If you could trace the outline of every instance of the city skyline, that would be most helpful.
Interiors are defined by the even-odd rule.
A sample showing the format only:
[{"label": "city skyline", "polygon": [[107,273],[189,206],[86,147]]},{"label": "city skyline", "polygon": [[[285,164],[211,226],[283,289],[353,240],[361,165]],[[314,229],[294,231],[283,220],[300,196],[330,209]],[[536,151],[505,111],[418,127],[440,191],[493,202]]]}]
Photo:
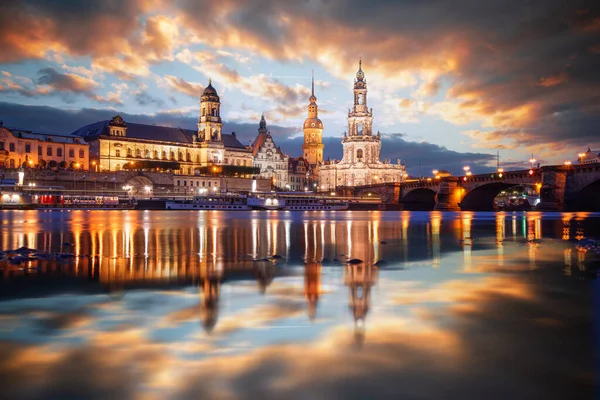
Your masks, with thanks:
[{"label": "city skyline", "polygon": [[311,70],[315,70],[315,89],[324,126],[325,158],[340,158],[348,108],[352,105],[352,84],[358,60],[361,56],[370,89],[370,105],[374,111],[374,130],[383,134],[382,157],[405,160],[409,174],[429,175],[431,169],[445,169],[458,174],[466,163],[479,172],[496,169],[496,151],[507,166],[528,167],[531,153],[542,163],[560,164],[590,146],[597,149],[598,81],[594,71],[600,68],[599,18],[591,2],[582,1],[574,5],[551,2],[530,1],[526,6],[491,3],[480,5],[466,1],[450,7],[443,2],[425,5],[408,2],[283,2],[173,2],[169,1],[96,2],[92,5],[69,2],[6,2],[0,6],[0,75],[0,117],[8,127],[67,134],[80,127],[119,114],[130,122],[194,128],[199,115],[199,99],[210,78],[222,98],[223,131],[235,131],[244,145],[256,136],[261,113],[265,114],[276,143],[292,157],[302,155],[302,126],[310,93]]}]

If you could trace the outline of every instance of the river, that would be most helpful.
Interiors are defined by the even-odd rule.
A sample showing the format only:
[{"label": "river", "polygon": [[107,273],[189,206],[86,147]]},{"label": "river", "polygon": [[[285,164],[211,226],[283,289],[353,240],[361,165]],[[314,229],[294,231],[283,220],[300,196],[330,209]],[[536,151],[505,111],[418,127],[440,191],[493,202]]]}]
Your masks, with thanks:
[{"label": "river", "polygon": [[0,250],[33,249],[3,253],[0,262],[0,379],[2,398],[9,399],[368,399],[558,399],[595,398],[598,362],[598,270],[600,257],[593,249],[578,248],[578,240],[600,237],[600,213],[463,213],[354,211],[338,212],[100,211],[0,211]]}]

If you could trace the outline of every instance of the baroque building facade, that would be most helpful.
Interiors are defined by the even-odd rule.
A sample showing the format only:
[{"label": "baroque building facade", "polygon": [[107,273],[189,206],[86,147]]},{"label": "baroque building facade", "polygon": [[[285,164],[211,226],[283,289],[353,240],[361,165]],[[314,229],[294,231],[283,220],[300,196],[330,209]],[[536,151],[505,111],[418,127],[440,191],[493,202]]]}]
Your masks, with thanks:
[{"label": "baroque building facade", "polygon": [[289,157],[283,153],[279,147],[275,143],[271,134],[267,129],[266,121],[263,113],[259,125],[258,134],[254,141],[250,147],[253,158],[253,166],[260,169],[259,177],[271,179],[273,187],[284,189],[288,186],[288,169]]},{"label": "baroque building facade", "polygon": [[193,175],[202,167],[218,167],[224,165],[252,167],[252,152],[239,142],[235,134],[223,134],[222,129],[222,121],[220,115],[220,97],[210,81],[200,98],[200,112],[197,131],[187,129],[132,123],[128,123],[120,116],[116,116],[109,120],[96,122],[76,130],[73,134],[86,140],[90,146],[90,160],[98,166],[98,171],[117,171],[142,165],[158,170],[172,170],[177,174]]},{"label": "baroque building facade", "polygon": [[292,191],[304,191],[313,189],[312,185],[313,181],[312,168],[309,162],[302,157],[289,158],[289,183],[286,188]]},{"label": "baroque building facade", "polygon": [[404,166],[399,159],[397,164],[393,164],[388,160],[380,161],[381,141],[381,136],[379,132],[373,136],[373,110],[367,106],[367,82],[362,67],[361,59],[354,84],[353,92],[354,96],[353,106],[348,113],[348,131],[342,140],[343,152],[343,158],[338,161],[325,161],[319,169],[319,184],[321,190],[334,190],[339,186],[358,186],[389,182],[401,182],[406,175]]},{"label": "baroque building facade", "polygon": [[18,129],[8,129],[0,124],[0,168],[19,168],[23,167],[32,168],[66,168],[86,170],[90,167],[89,158],[89,144],[79,136],[67,135],[35,133],[31,131]]}]

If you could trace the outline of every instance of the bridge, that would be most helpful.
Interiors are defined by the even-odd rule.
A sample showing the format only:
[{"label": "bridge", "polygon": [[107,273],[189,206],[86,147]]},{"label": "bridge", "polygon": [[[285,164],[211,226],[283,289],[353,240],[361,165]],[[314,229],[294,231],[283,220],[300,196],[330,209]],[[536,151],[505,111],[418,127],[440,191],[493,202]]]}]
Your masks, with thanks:
[{"label": "bridge", "polygon": [[361,197],[368,196],[378,196],[384,204],[399,204],[400,208],[407,210],[441,210],[456,211],[463,210],[474,211],[493,210],[493,199],[502,191],[518,185],[533,187],[540,195],[540,203],[537,209],[553,211],[578,210],[600,210],[600,164],[587,164],[585,165],[564,165],[544,166],[540,168],[456,177],[456,176],[423,179],[398,183],[384,183],[354,187],[343,187],[338,191],[347,196]]}]

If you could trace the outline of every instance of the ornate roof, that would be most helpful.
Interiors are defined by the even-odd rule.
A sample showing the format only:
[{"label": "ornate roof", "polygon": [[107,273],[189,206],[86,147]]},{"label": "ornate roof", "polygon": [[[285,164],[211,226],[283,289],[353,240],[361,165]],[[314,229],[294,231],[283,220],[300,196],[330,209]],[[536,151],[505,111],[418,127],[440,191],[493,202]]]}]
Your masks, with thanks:
[{"label": "ornate roof", "polygon": [[[136,139],[167,142],[171,142],[176,144],[193,145],[193,137],[197,132],[194,130],[162,126],[132,123],[128,123],[126,136],[117,138],[120,140]],[[104,120],[80,128],[71,134],[85,139],[89,141],[97,138],[101,136],[109,136],[109,128],[111,120]],[[246,147],[232,134],[222,134],[222,140],[225,148],[246,150]]]},{"label": "ornate roof", "polygon": [[359,81],[363,81],[364,79],[364,73],[362,70],[362,58],[360,58],[359,61],[359,68],[356,74],[356,79]]},{"label": "ornate roof", "polygon": [[323,129],[323,125],[322,121],[318,118],[307,118],[304,123],[303,127],[306,128],[318,128]]},{"label": "ornate roof", "polygon": [[201,97],[201,101],[213,101],[220,102],[220,99],[216,90],[212,85],[212,80],[209,80],[209,85],[205,88],[203,93]]}]

